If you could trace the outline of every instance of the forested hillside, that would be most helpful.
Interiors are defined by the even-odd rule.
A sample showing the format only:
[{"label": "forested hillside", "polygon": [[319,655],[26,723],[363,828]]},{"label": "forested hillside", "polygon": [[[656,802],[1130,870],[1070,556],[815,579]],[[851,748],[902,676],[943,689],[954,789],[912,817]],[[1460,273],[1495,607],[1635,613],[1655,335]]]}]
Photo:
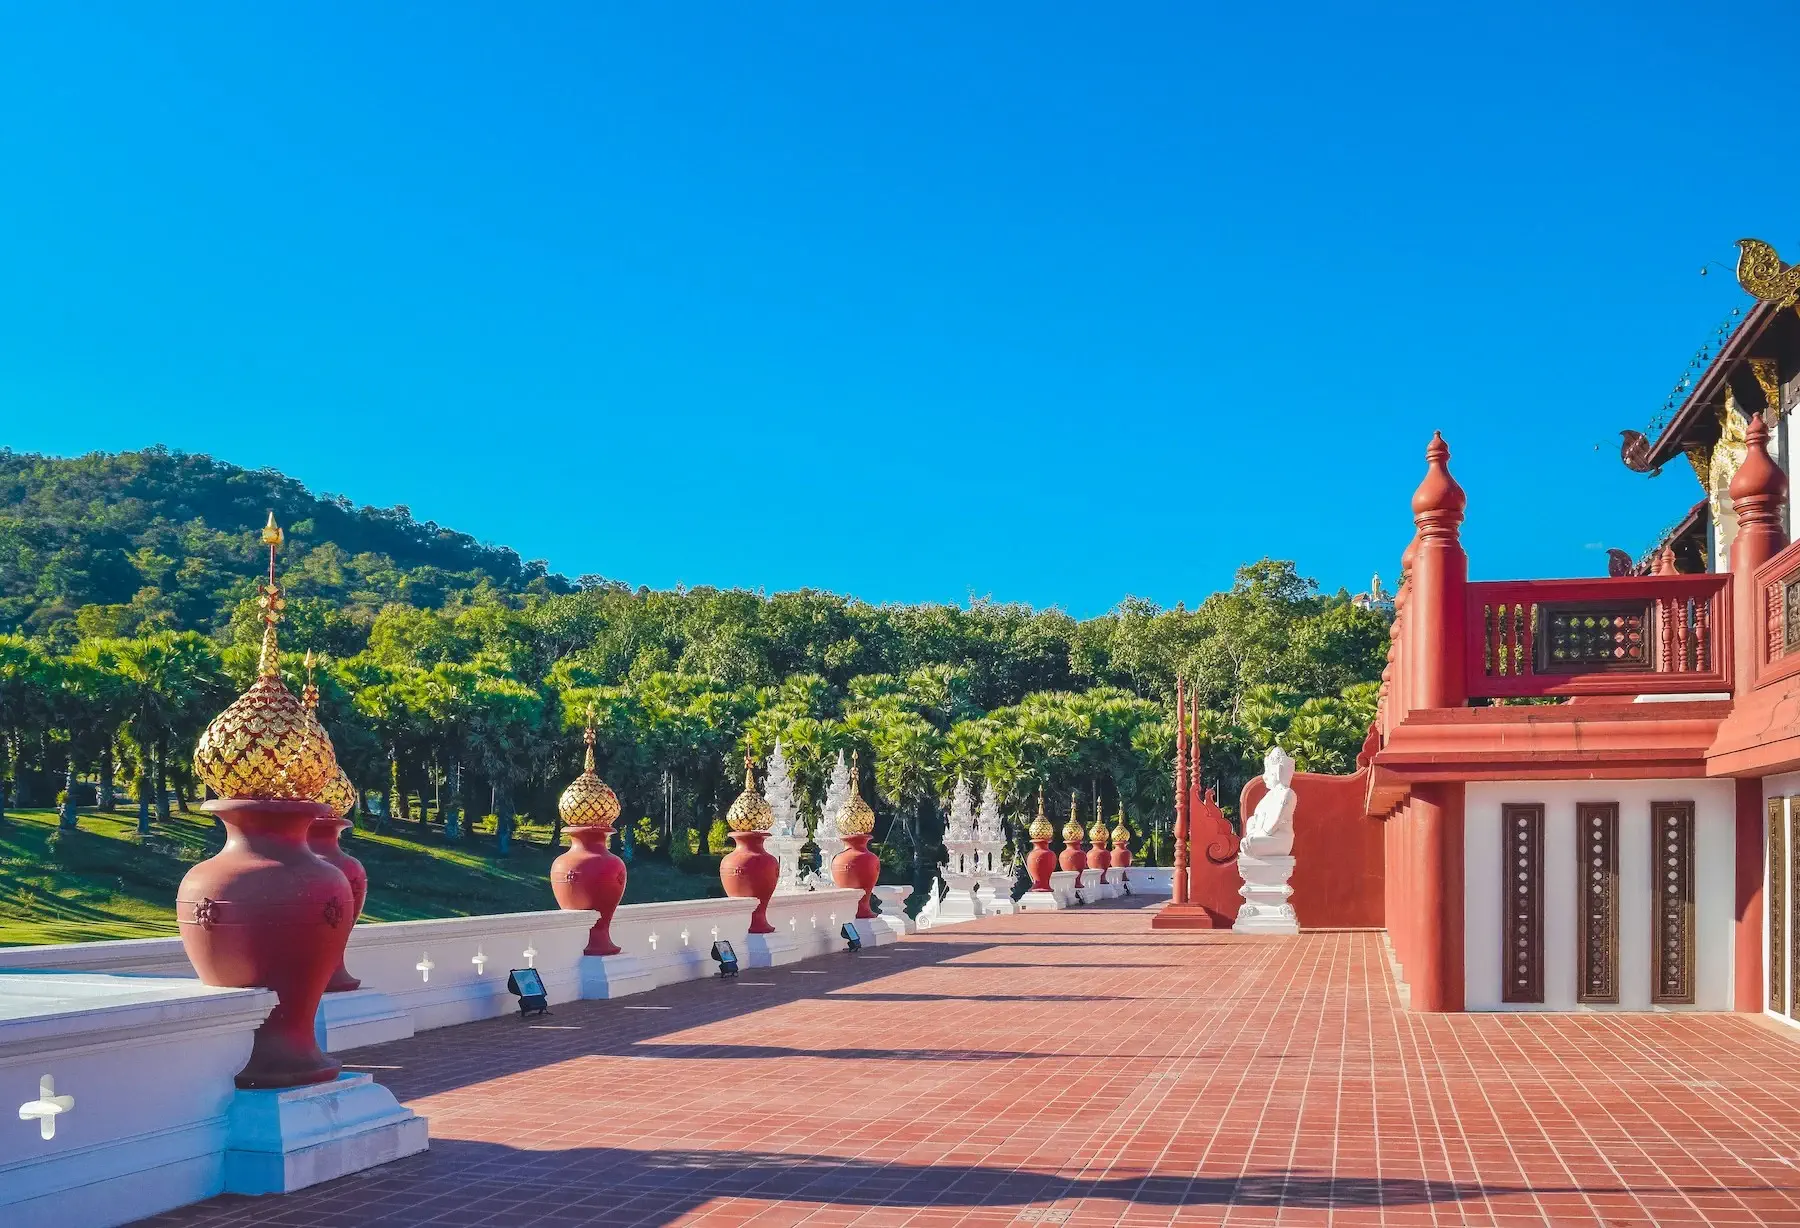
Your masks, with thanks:
[{"label": "forested hillside", "polygon": [[1202,701],[1207,769],[1227,801],[1276,738],[1314,770],[1347,769],[1366,730],[1388,634],[1384,617],[1320,592],[1288,562],[1264,560],[1242,568],[1232,589],[1168,611],[1134,598],[1094,620],[1001,604],[877,606],[830,594],[699,589],[659,592],[588,578],[575,585],[516,555],[408,515],[315,496],[284,476],[155,449],[65,460],[0,452],[0,671],[0,770],[13,798],[47,806],[72,779],[84,804],[117,796],[192,796],[187,757],[203,724],[249,679],[256,637],[251,588],[261,565],[256,535],[271,508],[289,531],[279,570],[291,597],[282,640],[295,689],[306,649],[320,653],[321,714],[379,823],[427,823],[445,839],[489,839],[503,852],[519,812],[551,825],[556,793],[579,768],[580,726],[593,706],[601,772],[620,794],[638,851],[685,861],[719,851],[720,816],[739,787],[743,753],[766,755],[780,737],[812,807],[838,750],[857,750],[890,865],[934,863],[943,800],[958,773],[993,779],[1016,814],[1042,785],[1061,816],[1076,792],[1091,817],[1094,794],[1146,836],[1169,812],[1173,678],[1184,672]]}]

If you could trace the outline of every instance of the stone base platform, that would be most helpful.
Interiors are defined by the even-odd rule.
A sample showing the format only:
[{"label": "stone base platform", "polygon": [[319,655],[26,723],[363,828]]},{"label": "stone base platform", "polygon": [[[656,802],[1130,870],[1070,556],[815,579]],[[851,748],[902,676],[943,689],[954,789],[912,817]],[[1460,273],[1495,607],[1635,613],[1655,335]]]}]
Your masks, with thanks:
[{"label": "stone base platform", "polygon": [[245,1194],[289,1193],[428,1149],[428,1121],[403,1106],[368,1074],[345,1072],[332,1082],[276,1091],[238,1091],[229,1107],[224,1175],[226,1192]]}]

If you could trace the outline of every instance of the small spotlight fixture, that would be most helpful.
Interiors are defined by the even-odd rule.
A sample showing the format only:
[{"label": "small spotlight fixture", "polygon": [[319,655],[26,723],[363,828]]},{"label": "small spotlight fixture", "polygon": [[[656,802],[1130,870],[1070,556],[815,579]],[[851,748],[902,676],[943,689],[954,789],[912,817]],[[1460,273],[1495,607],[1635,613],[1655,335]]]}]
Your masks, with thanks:
[{"label": "small spotlight fixture", "polygon": [[863,944],[859,934],[853,923],[846,923],[842,926],[841,935],[847,940],[847,950],[852,953],[859,952]]},{"label": "small spotlight fixture", "polygon": [[720,939],[712,943],[711,956],[719,965],[718,975],[722,978],[732,977],[738,974],[739,968],[738,958],[729,940]]},{"label": "small spotlight fixture", "polygon": [[521,1019],[531,1015],[548,1015],[547,994],[539,971],[534,968],[511,969],[507,982],[507,990],[520,998],[518,1005]]}]

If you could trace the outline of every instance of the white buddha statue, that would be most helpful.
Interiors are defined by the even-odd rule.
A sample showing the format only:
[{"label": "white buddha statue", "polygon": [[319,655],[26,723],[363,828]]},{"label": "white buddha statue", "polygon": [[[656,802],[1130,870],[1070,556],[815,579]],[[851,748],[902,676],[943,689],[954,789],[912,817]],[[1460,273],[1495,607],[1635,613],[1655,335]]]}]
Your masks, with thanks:
[{"label": "white buddha statue", "polygon": [[1238,859],[1243,901],[1233,927],[1236,932],[1297,934],[1299,921],[1289,901],[1292,891],[1289,884],[1296,862],[1292,854],[1294,843],[1294,815],[1298,797],[1291,786],[1296,762],[1277,745],[1265,755],[1263,778],[1267,791],[1244,823]]},{"label": "white buddha statue", "polygon": [[1293,844],[1293,819],[1296,797],[1291,785],[1296,762],[1277,745],[1266,753],[1262,778],[1267,790],[1244,826],[1242,846],[1258,857],[1285,856],[1291,853]]}]

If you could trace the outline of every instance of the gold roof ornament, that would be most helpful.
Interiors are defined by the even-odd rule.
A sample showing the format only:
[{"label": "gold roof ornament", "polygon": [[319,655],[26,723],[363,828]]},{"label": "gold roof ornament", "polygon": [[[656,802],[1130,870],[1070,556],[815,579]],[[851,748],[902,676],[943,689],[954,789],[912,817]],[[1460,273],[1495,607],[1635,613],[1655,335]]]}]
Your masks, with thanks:
[{"label": "gold roof ornament", "polygon": [[589,704],[584,735],[585,749],[584,770],[563,792],[558,802],[559,812],[565,827],[611,827],[621,812],[621,806],[614,792],[595,774],[595,750],[594,709]]},{"label": "gold roof ornament", "polygon": [[1800,266],[1783,264],[1773,246],[1761,240],[1746,238],[1737,241],[1740,252],[1736,273],[1740,286],[1759,301],[1772,303],[1779,307],[1791,307],[1800,302]]},{"label": "gold roof ornament", "polygon": [[193,761],[197,776],[221,798],[231,800],[316,800],[339,772],[330,738],[305,705],[281,681],[276,627],[285,604],[275,577],[275,556],[284,535],[271,514],[261,540],[269,549],[268,582],[261,586],[259,601],[264,628],[257,678],[249,688],[213,719],[198,741]]},{"label": "gold roof ornament", "polygon": [[1132,833],[1127,825],[1125,814],[1121,805],[1117,820],[1112,832],[1112,839],[1114,846],[1122,848],[1127,846],[1132,837]]},{"label": "gold roof ornament", "polygon": [[773,827],[773,812],[767,801],[757,790],[754,775],[754,759],[746,753],[744,762],[745,766],[744,789],[732,804],[726,816],[727,827],[734,832],[767,832]]},{"label": "gold roof ornament", "polygon": [[1090,844],[1103,848],[1109,843],[1110,835],[1104,815],[1099,791],[1096,785],[1095,790],[1096,817],[1089,829],[1089,838]]},{"label": "gold roof ornament", "polygon": [[1069,820],[1064,826],[1062,835],[1066,845],[1079,845],[1085,837],[1085,830],[1078,814],[1078,793],[1071,791],[1071,811]]},{"label": "gold roof ornament", "polygon": [[859,775],[859,754],[853,753],[850,779],[851,789],[836,817],[837,832],[841,836],[872,834],[875,820],[873,809],[860,796]]},{"label": "gold roof ornament", "polygon": [[336,776],[331,780],[314,800],[329,807],[339,816],[347,818],[359,799],[357,790],[341,767]]},{"label": "gold roof ornament", "polygon": [[1046,817],[1044,802],[1044,793],[1041,786],[1038,792],[1038,805],[1036,817],[1028,829],[1029,836],[1034,840],[1049,840],[1055,835],[1055,829]]}]

